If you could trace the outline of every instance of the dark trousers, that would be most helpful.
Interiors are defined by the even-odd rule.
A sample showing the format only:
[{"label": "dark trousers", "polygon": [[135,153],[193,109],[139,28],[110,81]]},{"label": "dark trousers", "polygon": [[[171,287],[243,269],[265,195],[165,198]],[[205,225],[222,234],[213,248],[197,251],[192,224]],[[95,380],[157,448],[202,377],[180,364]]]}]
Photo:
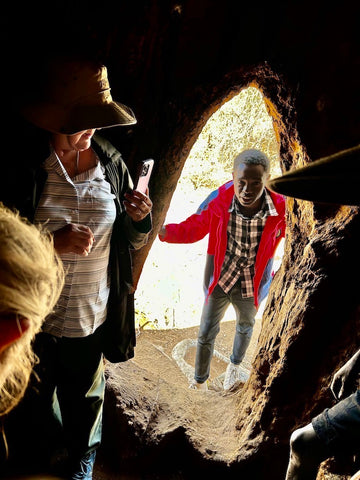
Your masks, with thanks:
[{"label": "dark trousers", "polygon": [[83,338],[58,338],[45,333],[38,334],[35,340],[34,349],[39,359],[24,397],[3,421],[4,429],[8,445],[8,457],[6,462],[0,466],[0,478],[3,471],[18,474],[51,471],[51,465],[56,464],[54,452],[69,452],[70,460],[76,460],[99,446],[101,438],[102,417],[105,387],[104,366],[101,344],[101,333],[97,330],[94,334]]},{"label": "dark trousers", "polygon": [[40,361],[37,370],[40,379],[38,405],[50,418],[50,422],[54,427],[54,431],[49,433],[51,439],[52,432],[61,432],[62,440],[72,458],[81,457],[99,446],[101,440],[102,418],[105,387],[104,364],[101,348],[101,336],[96,332],[92,335],[80,338],[58,338],[45,333],[39,334],[36,340],[35,349]]}]

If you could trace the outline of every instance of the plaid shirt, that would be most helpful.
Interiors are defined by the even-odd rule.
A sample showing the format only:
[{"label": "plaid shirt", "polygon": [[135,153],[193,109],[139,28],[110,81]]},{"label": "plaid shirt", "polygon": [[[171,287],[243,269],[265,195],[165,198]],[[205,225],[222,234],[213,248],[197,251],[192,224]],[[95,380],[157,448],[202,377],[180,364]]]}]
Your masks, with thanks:
[{"label": "plaid shirt", "polygon": [[253,282],[256,255],[267,216],[276,216],[278,215],[268,191],[264,190],[264,200],[261,209],[252,218],[244,217],[240,212],[240,205],[235,195],[229,208],[230,216],[227,229],[228,240],[227,241],[227,248],[218,284],[223,290],[227,294],[239,279],[243,298],[254,297]]}]

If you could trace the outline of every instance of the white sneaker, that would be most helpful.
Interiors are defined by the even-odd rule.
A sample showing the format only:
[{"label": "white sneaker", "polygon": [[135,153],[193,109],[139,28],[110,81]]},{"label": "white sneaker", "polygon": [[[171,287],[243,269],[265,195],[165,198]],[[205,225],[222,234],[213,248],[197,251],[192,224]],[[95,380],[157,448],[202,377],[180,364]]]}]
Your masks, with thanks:
[{"label": "white sneaker", "polygon": [[231,388],[239,378],[239,375],[240,365],[236,365],[230,362],[227,367],[226,370],[223,385],[224,390],[227,390]]},{"label": "white sneaker", "polygon": [[207,391],[208,389],[207,381],[203,382],[205,383],[200,383],[194,380],[189,386],[190,389],[197,390]]}]

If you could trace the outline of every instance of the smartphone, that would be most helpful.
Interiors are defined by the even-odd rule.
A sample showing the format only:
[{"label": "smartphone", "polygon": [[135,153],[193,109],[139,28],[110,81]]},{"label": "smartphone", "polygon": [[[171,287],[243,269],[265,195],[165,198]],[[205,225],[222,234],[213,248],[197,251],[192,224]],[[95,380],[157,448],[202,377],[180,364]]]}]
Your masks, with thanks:
[{"label": "smartphone", "polygon": [[139,191],[145,194],[148,186],[153,167],[154,163],[154,159],[146,159],[141,162],[140,166],[138,171],[139,171],[137,184],[135,188],[135,190]]}]

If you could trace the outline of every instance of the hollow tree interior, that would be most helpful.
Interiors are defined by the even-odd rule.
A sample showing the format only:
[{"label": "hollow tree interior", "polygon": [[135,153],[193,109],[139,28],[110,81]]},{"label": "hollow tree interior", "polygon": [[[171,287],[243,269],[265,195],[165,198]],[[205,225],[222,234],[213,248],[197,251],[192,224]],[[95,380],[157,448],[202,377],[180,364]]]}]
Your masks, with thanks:
[{"label": "hollow tree interior", "polygon": [[[210,115],[244,88],[255,86],[262,92],[279,142],[282,172],[360,144],[359,96],[360,38],[358,29],[360,6],[358,2],[329,3],[321,1],[285,2],[242,2],[206,0],[160,1],[135,0],[126,2],[109,0],[95,7],[78,2],[25,5],[19,13],[11,4],[3,15],[2,44],[4,68],[2,81],[5,108],[11,118],[12,97],[36,78],[37,66],[56,53],[78,53],[101,60],[107,65],[113,97],[134,109],[138,123],[131,127],[111,129],[102,132],[121,152],[131,172],[135,172],[137,162],[148,156],[157,159],[149,188],[153,204],[153,228],[148,245],[133,255],[135,283],[140,278],[144,262],[162,224],[189,152]],[[135,420],[131,426],[122,410],[118,395],[109,381],[104,415],[103,456],[116,471],[128,462],[127,472],[143,463],[142,478],[191,478],[194,472],[218,471],[222,478],[283,478],[286,470],[290,433],[333,402],[327,387],[334,372],[359,346],[359,299],[356,275],[359,264],[359,211],[357,207],[318,204],[287,198],[287,231],[283,260],[271,286],[249,381],[230,404],[235,410],[234,449],[222,456],[198,446],[185,426],[152,435],[138,435]],[[21,138],[16,138],[16,124],[5,121],[3,143],[7,156],[21,147]],[[109,364],[109,378],[116,368]],[[156,471],[162,471],[164,476],[156,477]]]}]

